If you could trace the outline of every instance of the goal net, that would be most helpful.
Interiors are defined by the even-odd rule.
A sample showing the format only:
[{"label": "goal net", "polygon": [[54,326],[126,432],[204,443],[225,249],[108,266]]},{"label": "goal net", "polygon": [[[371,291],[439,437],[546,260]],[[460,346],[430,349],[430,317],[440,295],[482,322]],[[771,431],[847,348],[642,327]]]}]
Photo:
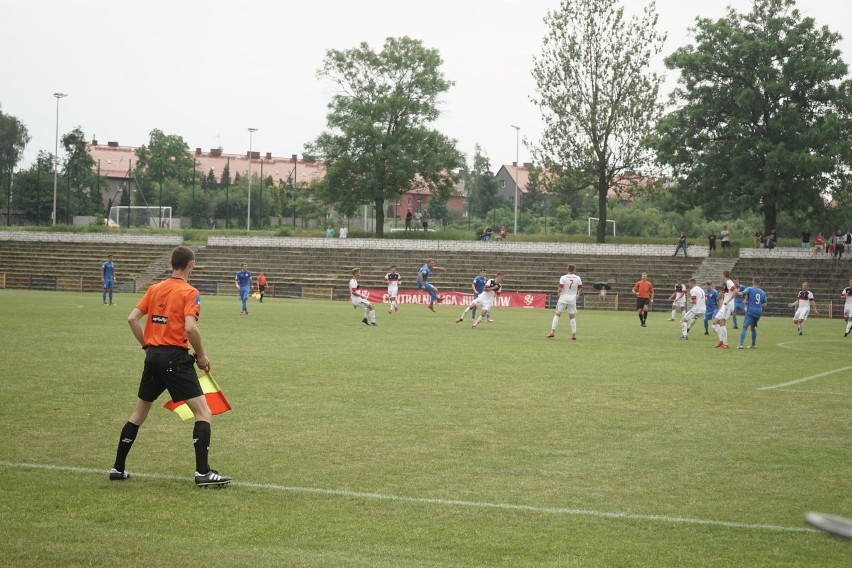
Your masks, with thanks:
[{"label": "goal net", "polygon": [[153,206],[114,206],[110,208],[108,220],[108,227],[136,228],[140,227],[155,228],[172,228],[172,206],[166,206],[161,207]]}]

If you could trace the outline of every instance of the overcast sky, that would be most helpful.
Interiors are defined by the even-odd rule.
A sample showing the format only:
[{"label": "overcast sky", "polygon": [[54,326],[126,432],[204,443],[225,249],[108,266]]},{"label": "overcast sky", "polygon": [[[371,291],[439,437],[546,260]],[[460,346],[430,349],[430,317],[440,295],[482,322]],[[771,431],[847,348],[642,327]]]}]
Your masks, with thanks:
[{"label": "overcast sky", "polygon": [[[248,127],[259,128],[253,135],[253,150],[280,156],[301,155],[304,144],[322,133],[332,86],[315,76],[327,49],[349,49],[366,40],[377,51],[386,37],[408,35],[441,52],[444,74],[456,83],[442,99],[442,116],[436,127],[458,142],[458,148],[470,158],[477,143],[482,146],[495,170],[516,158],[515,124],[521,128],[520,162],[531,161],[522,139],[537,140],[543,128],[539,110],[529,101],[536,88],[531,76],[532,58],[540,53],[546,12],[558,8],[561,0],[433,0],[425,3],[402,0],[259,0],[247,3],[219,0],[150,0],[143,2],[92,0],[34,0],[3,3],[0,42],[0,102],[3,112],[18,117],[32,135],[22,165],[30,165],[39,150],[54,151],[57,91],[69,94],[60,103],[59,134],[80,126],[88,138],[134,146],[145,144],[152,128],[183,137],[191,149],[223,147],[225,152],[242,153],[249,149]],[[692,41],[688,31],[697,16],[719,18],[732,3],[742,12],[751,8],[745,0],[657,0],[661,30],[669,34],[663,56]],[[852,65],[852,5],[844,0],[797,0],[800,11],[843,35],[844,60]],[[646,0],[624,0],[629,14],[640,12]]]}]

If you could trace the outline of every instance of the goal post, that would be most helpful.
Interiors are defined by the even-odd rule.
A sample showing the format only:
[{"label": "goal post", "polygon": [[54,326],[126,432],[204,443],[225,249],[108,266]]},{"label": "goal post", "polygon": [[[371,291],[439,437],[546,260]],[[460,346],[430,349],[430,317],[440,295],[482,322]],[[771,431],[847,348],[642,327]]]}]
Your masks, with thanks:
[{"label": "goal post", "polygon": [[[588,217],[588,235],[591,236],[592,228],[592,221],[600,221],[600,219],[595,217]],[[612,234],[614,238],[616,235],[616,224],[614,220],[607,219],[606,223],[612,223]],[[598,222],[594,225],[597,226]]]},{"label": "goal post", "polygon": [[147,228],[172,228],[172,206],[112,206],[110,209],[107,223],[109,227],[136,228],[144,227]]}]

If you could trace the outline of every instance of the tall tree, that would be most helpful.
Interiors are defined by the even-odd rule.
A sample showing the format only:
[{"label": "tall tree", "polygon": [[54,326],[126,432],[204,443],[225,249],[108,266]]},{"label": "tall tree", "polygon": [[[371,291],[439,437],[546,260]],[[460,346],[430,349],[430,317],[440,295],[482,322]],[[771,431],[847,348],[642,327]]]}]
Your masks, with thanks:
[{"label": "tall tree", "polygon": [[650,153],[641,142],[650,134],[662,108],[657,99],[662,78],[649,70],[649,60],[661,51],[665,36],[657,32],[657,16],[653,2],[646,6],[641,17],[625,18],[620,0],[562,0],[559,10],[548,12],[545,21],[548,28],[540,55],[534,59],[533,75],[539,93],[534,99],[541,110],[545,125],[540,144],[534,151],[538,163],[548,170],[582,175],[595,187],[598,198],[598,215],[597,242],[605,242],[608,191],[622,174],[638,171],[650,162]]},{"label": "tall tree", "polygon": [[15,209],[23,214],[25,222],[38,225],[50,223],[52,202],[53,162],[53,154],[42,151],[38,155],[36,161],[27,170],[19,171],[15,176],[12,201]]},{"label": "tall tree", "polygon": [[328,104],[327,129],[307,150],[326,161],[326,175],[331,198],[343,211],[352,210],[360,204],[371,203],[375,210],[377,236],[383,236],[385,200],[398,200],[403,193],[415,185],[426,185],[431,191],[447,195],[455,188],[450,172],[462,165],[462,158],[453,141],[429,127],[439,117],[438,98],[452,86],[440,70],[442,59],[436,50],[425,48],[419,40],[404,37],[387,39],[380,52],[375,52],[365,43],[346,51],[329,50],[318,75],[337,83],[339,91]]},{"label": "tall tree", "polygon": [[[6,208],[8,213],[11,206],[11,193],[12,173],[20,160],[23,152],[30,139],[26,126],[15,117],[2,112],[0,107],[0,186],[6,199]],[[9,216],[6,223],[10,223]]]},{"label": "tall tree", "polygon": [[474,154],[467,181],[468,192],[468,207],[470,216],[484,218],[488,212],[500,206],[502,201],[498,193],[498,182],[491,170],[490,160],[482,151],[478,143],[475,147]]},{"label": "tall tree", "polygon": [[697,202],[713,209],[725,202],[733,215],[746,210],[762,213],[766,231],[776,228],[779,211],[800,211],[806,214],[825,210],[824,198],[831,193],[837,200],[849,185],[852,89],[838,45],[841,38],[826,27],[817,28],[813,19],[801,16],[793,0],[755,0],[748,14],[731,9],[721,20],[697,19],[695,27],[695,45],[683,46],[666,59],[667,66],[680,72],[679,87],[673,94],[672,104],[679,106],[658,123],[658,137],[652,141],[661,162],[670,165]]},{"label": "tall tree", "polygon": [[136,148],[135,173],[146,204],[153,207],[164,206],[172,206],[172,216],[181,216],[184,212],[180,204],[188,202],[184,197],[191,192],[193,170],[196,166],[194,158],[189,152],[189,147],[180,135],[169,135],[156,128],[149,135],[149,143]]},{"label": "tall tree", "polygon": [[174,179],[184,186],[191,185],[195,162],[184,139],[178,135],[168,135],[158,129],[153,129],[149,136],[149,144],[140,146],[136,150],[137,160],[135,166],[137,173],[145,174],[147,170],[159,177],[161,167],[164,179]]},{"label": "tall tree", "polygon": [[[61,137],[61,144],[65,151],[64,176],[67,186],[66,200],[58,199],[57,209],[63,213],[70,223],[71,215],[93,215],[104,216],[105,208],[100,189],[105,186],[105,180],[98,178],[96,171],[97,164],[88,152],[87,137],[81,128],[77,127]],[[57,215],[61,220],[62,216],[58,211]]]}]

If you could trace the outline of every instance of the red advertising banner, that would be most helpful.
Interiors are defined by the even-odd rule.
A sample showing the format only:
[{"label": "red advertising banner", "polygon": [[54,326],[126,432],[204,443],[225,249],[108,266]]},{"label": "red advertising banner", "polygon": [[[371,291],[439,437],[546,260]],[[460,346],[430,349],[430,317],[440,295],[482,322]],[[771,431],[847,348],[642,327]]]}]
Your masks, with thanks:
[{"label": "red advertising banner", "polygon": [[[492,305],[496,308],[546,308],[547,295],[542,293],[527,293],[501,292],[495,299]],[[409,304],[429,304],[429,294],[418,290],[399,290],[397,294],[397,302],[402,305]],[[468,306],[473,299],[472,293],[462,293],[454,291],[440,291],[439,295],[443,298],[441,305],[454,306]],[[373,303],[389,303],[389,298],[386,290],[378,289],[360,289],[361,296]]]}]

